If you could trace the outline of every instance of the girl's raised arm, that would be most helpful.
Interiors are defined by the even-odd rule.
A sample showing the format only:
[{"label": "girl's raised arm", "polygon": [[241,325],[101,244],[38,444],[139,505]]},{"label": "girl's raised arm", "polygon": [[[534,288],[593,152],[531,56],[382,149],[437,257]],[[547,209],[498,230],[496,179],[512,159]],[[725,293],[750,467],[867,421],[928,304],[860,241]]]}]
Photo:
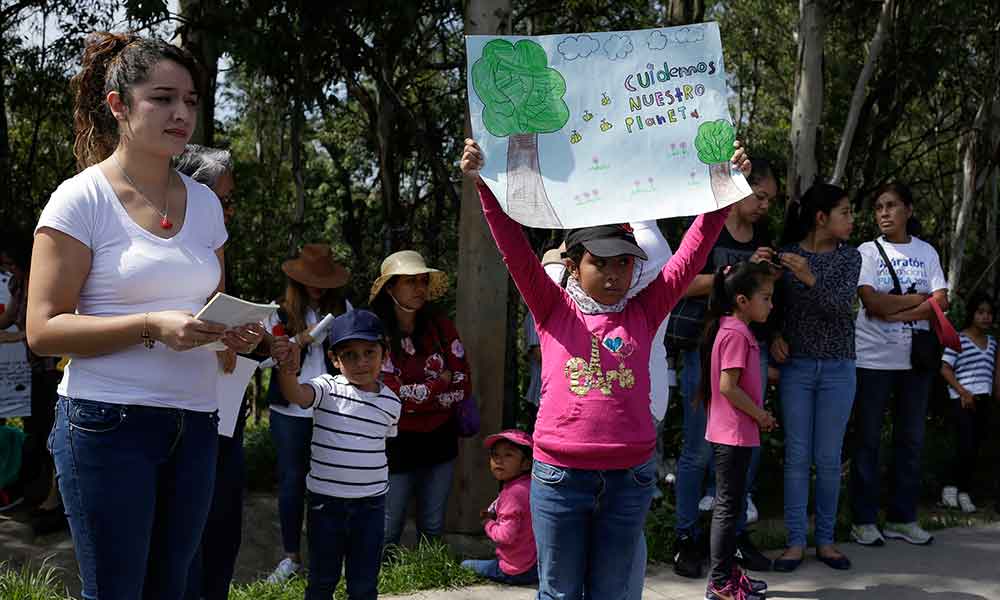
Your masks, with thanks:
[{"label": "girl's raised arm", "polygon": [[484,163],[482,153],[475,141],[467,138],[461,162],[462,171],[465,176],[475,180],[485,218],[504,261],[517,287],[537,324],[542,324],[547,318],[551,310],[562,298],[563,292],[547,275],[539,260],[535,255],[520,225],[504,213],[493,193],[478,175]]}]

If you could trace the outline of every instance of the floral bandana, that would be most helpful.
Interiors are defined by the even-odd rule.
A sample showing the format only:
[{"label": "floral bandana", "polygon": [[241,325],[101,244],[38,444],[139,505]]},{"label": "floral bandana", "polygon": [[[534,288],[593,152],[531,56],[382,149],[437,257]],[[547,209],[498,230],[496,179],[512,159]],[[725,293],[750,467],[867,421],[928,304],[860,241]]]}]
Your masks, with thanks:
[{"label": "floral bandana", "polygon": [[[569,275],[565,289],[567,293],[575,302],[581,311],[585,314],[615,313],[623,311],[629,299],[627,296],[614,305],[606,305],[599,302],[587,294],[582,288],[576,278]],[[642,272],[642,265],[643,261],[636,259],[633,272],[632,283],[633,287],[639,279]]]}]

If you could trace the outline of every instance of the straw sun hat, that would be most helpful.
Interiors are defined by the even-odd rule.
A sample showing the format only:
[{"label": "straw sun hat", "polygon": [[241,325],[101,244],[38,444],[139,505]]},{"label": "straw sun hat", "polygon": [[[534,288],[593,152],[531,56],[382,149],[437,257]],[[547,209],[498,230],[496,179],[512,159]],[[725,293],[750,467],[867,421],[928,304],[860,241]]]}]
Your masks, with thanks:
[{"label": "straw sun hat", "polygon": [[381,267],[381,274],[372,285],[369,302],[373,301],[383,287],[392,277],[400,275],[412,275],[429,274],[428,300],[433,300],[439,298],[446,292],[448,285],[448,275],[437,269],[427,267],[425,260],[419,253],[411,250],[405,250],[392,254],[383,260]]},{"label": "straw sun hat", "polygon": [[290,278],[304,285],[324,289],[343,287],[350,278],[350,271],[344,266],[335,260],[330,246],[325,244],[306,244],[297,258],[283,262],[282,267],[283,272]]}]

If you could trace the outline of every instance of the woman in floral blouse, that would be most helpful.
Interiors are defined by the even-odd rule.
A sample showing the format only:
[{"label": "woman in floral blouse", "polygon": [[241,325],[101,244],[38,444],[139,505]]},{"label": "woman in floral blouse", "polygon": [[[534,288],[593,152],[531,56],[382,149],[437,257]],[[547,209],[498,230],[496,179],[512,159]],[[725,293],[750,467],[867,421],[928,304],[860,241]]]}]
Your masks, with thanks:
[{"label": "woman in floral blouse", "polygon": [[400,251],[383,260],[380,277],[373,283],[370,299],[372,308],[385,325],[390,344],[390,355],[383,372],[385,383],[404,401],[398,437],[386,440],[391,485],[387,497],[385,544],[398,544],[405,523],[406,509],[412,495],[417,497],[417,528],[420,535],[430,538],[439,537],[443,531],[444,516],[458,450],[456,405],[472,390],[465,351],[454,324],[434,307],[433,301],[445,293],[448,283],[446,273],[428,267],[420,254],[413,251]]}]

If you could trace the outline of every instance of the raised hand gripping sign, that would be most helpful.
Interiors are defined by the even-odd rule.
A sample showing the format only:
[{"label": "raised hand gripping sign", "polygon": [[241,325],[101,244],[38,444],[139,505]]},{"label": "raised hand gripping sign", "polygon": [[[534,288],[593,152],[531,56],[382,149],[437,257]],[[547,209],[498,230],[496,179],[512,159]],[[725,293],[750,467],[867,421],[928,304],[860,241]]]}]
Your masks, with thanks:
[{"label": "raised hand gripping sign", "polygon": [[525,226],[548,228],[570,228],[704,213],[732,203],[753,193],[743,176],[728,163],[736,136],[728,110],[726,81],[719,30],[715,22],[673,28],[528,37],[510,36],[466,36],[468,71],[467,80],[472,130],[487,159],[481,175],[509,215]]}]

